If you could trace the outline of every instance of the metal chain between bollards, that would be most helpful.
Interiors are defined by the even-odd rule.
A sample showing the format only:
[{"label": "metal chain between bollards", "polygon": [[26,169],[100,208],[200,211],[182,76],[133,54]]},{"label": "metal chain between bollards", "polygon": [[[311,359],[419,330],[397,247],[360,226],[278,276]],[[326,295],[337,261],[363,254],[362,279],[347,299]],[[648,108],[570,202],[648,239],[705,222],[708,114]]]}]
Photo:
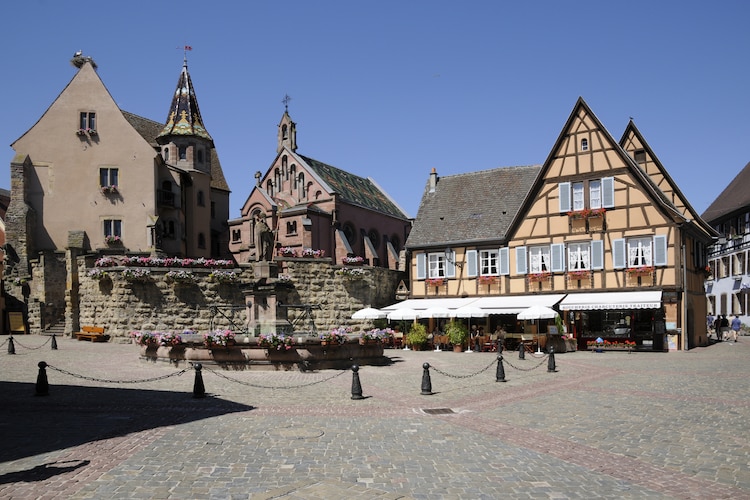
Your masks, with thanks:
[{"label": "metal chain between bollards", "polygon": [[269,386],[251,383],[233,378],[216,371],[204,367],[204,370],[226,380],[250,387],[265,389],[293,389],[306,387],[325,382],[340,376],[348,372],[348,370],[343,370],[330,377],[323,379],[301,384],[281,386]]},{"label": "metal chain between bollards", "polygon": [[28,350],[36,350],[40,349],[50,343],[53,337],[49,337],[44,343],[39,346],[35,347],[30,347],[26,346],[19,342],[18,341],[17,339],[13,339],[16,345]]},{"label": "metal chain between bollards", "polygon": [[522,368],[514,365],[505,359],[503,361],[508,364],[511,368],[521,371],[531,371],[540,367],[544,363],[547,356],[546,357],[546,353],[545,356],[541,358],[540,362],[534,366],[529,368]]},{"label": "metal chain between bollards", "polygon": [[67,371],[50,365],[45,365],[49,368],[58,372],[77,378],[92,381],[105,383],[126,384],[133,384],[157,381],[167,379],[171,377],[180,376],[187,372],[187,369],[183,369],[179,371],[165,375],[150,378],[134,380],[122,380],[104,379],[86,376]]},{"label": "metal chain between bollards", "polygon": [[451,378],[460,379],[470,378],[478,375],[486,371],[494,365],[496,361],[492,360],[486,367],[474,373],[467,375],[456,375],[450,374],[439,369],[433,366],[430,367],[436,372],[440,374]]}]

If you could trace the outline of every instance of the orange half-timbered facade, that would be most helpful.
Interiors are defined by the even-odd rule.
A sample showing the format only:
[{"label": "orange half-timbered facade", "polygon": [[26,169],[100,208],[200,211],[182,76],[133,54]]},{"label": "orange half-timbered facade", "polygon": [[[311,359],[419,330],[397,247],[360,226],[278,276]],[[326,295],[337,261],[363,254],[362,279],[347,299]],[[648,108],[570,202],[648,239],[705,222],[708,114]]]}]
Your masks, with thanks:
[{"label": "orange half-timbered facade", "polygon": [[411,255],[411,299],[463,298],[465,303],[486,310],[485,328],[490,332],[499,325],[511,333],[525,327],[513,319],[522,307],[537,304],[557,309],[567,333],[577,338],[579,349],[594,337],[616,337],[660,350],[664,348],[685,349],[707,343],[703,282],[706,263],[706,248],[716,235],[688,203],[631,120],[619,143],[610,135],[583,99],[579,99],[543,166],[513,167],[440,178],[432,172],[407,247]]}]

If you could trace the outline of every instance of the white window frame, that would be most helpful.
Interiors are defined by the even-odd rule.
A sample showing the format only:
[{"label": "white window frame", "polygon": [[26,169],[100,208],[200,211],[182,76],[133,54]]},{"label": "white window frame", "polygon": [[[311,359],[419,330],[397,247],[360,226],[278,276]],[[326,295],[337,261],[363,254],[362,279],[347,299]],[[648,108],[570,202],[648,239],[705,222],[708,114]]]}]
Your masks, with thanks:
[{"label": "white window frame", "polygon": [[575,182],[571,184],[572,196],[572,209],[577,212],[585,209],[586,208],[584,184],[583,182]]},{"label": "white window frame", "polygon": [[602,183],[600,179],[594,179],[589,182],[589,209],[597,209],[602,208]]},{"label": "white window frame", "polygon": [[645,237],[629,238],[627,241],[627,268],[649,267],[653,267],[653,237]]},{"label": "white window frame", "polygon": [[575,243],[568,243],[567,251],[568,255],[568,270],[573,271],[592,270],[591,261],[591,246],[590,242],[577,242]]},{"label": "white window frame", "polygon": [[427,278],[443,278],[447,277],[446,270],[446,261],[445,254],[442,252],[438,253],[431,253],[427,254]]},{"label": "white window frame", "polygon": [[499,251],[495,248],[490,250],[479,250],[479,276],[499,276]]},{"label": "white window frame", "polygon": [[529,248],[528,273],[535,274],[546,272],[551,272],[551,260],[550,245],[545,245],[543,246],[533,246]]}]

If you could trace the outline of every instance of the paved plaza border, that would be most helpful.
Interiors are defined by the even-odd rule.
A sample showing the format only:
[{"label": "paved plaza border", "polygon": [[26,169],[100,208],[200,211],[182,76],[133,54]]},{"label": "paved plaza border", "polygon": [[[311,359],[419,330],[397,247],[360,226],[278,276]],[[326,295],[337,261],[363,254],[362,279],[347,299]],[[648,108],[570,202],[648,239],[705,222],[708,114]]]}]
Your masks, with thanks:
[{"label": "paved plaza border", "polygon": [[[750,445],[747,438],[750,416],[750,337],[678,353],[575,352],[556,355],[556,373],[548,372],[546,358],[504,352],[506,382],[496,382],[497,353],[385,351],[393,362],[387,366],[361,366],[358,373],[364,400],[351,400],[352,371],[325,370],[313,372],[221,371],[205,366],[202,375],[207,397],[193,398],[195,372],[140,360],[137,346],[116,343],[100,344],[57,338],[58,350],[51,350],[48,336],[15,336],[16,354],[6,354],[7,337],[0,337],[0,438],[0,498],[166,498],[339,499],[362,498],[402,499],[453,498],[750,498]],[[47,362],[48,396],[35,396],[39,361]],[[431,395],[421,395],[425,362],[430,363]]]}]

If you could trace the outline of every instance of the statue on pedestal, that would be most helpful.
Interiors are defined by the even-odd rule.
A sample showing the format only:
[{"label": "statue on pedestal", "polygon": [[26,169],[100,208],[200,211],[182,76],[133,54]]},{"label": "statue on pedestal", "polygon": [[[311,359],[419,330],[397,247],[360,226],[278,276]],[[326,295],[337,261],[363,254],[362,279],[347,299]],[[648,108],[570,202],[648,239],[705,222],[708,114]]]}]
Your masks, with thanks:
[{"label": "statue on pedestal", "polygon": [[266,221],[266,215],[262,213],[257,215],[256,214],[255,229],[256,261],[270,261],[273,259],[274,243],[274,234],[272,230],[268,225]]}]

